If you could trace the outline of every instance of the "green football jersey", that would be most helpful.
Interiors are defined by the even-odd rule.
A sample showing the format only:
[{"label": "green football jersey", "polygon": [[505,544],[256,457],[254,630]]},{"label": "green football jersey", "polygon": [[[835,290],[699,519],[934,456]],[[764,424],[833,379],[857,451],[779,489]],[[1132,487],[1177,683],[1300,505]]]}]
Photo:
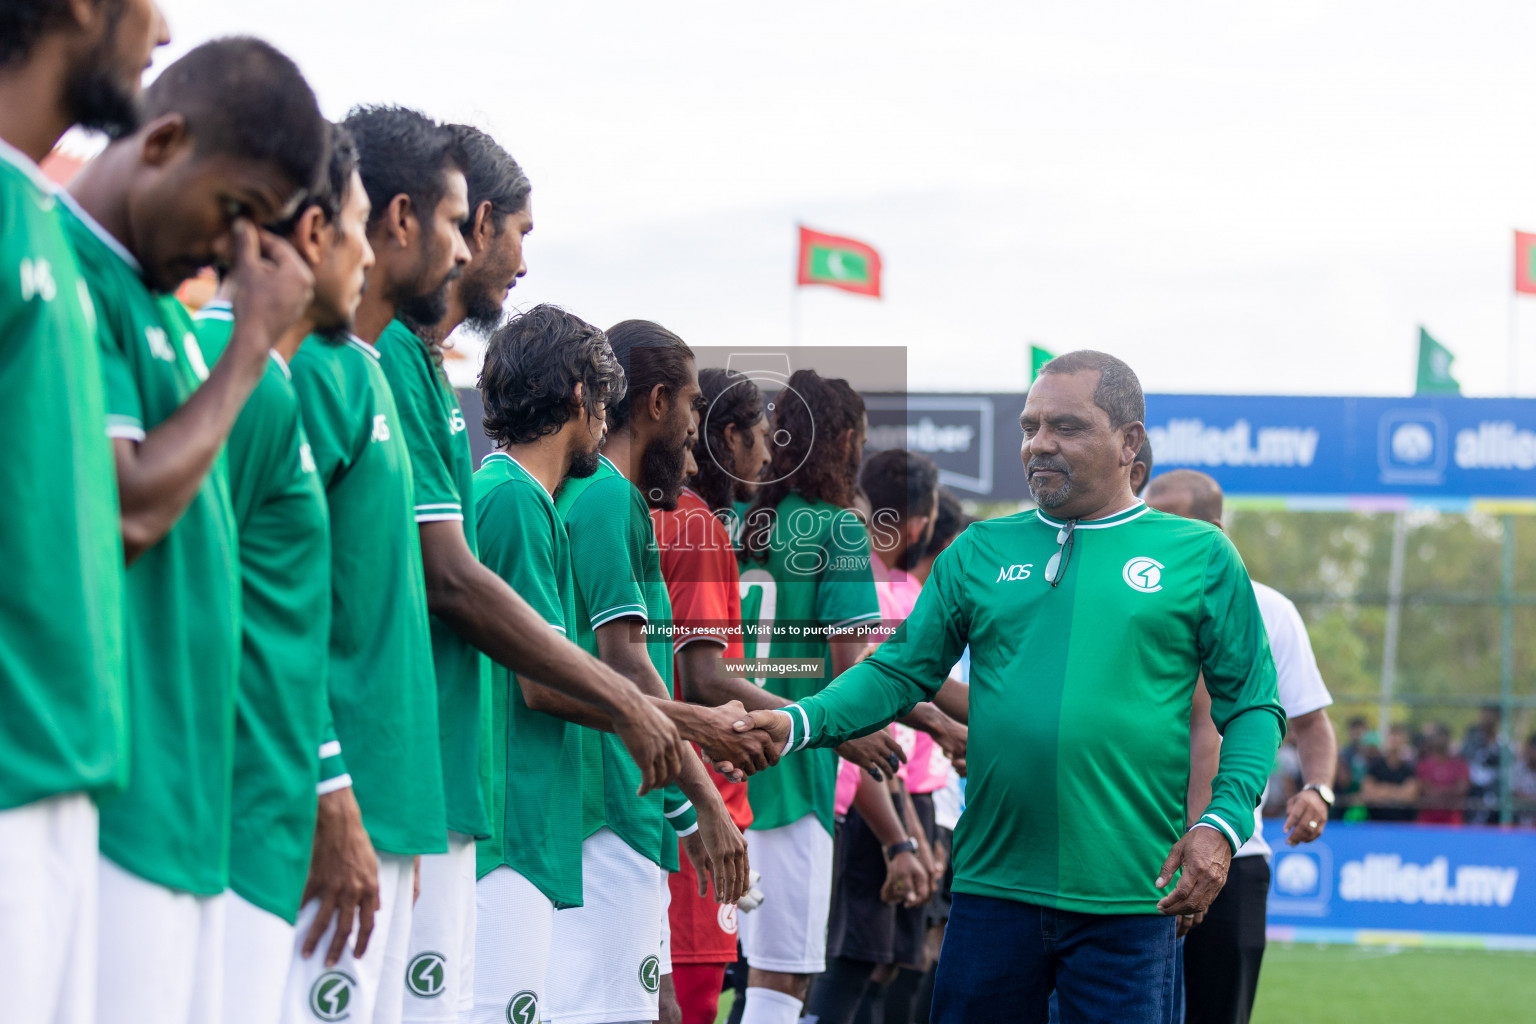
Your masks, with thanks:
[{"label": "green football jersey", "polygon": [[[311,856],[327,694],[326,679],[330,630],[331,592],[329,517],[287,364],[276,351],[232,429],[226,449],[240,554],[242,654],[237,692],[229,887],[248,901],[292,923],[296,918]],[[215,361],[228,345],[234,324],[230,305],[217,301],[205,305],[193,320],[204,357]]]},{"label": "green football jersey", "polygon": [[1055,587],[1044,577],[1064,523],[1033,510],[972,525],[939,557],[911,615],[890,641],[824,691],[789,706],[793,745],[828,744],[871,731],[936,693],[967,643],[971,653],[967,804],[954,838],[954,890],[1088,913],[1150,914],[1168,890],[1153,886],[1161,864],[1184,830],[1189,763],[1189,714],[1193,688],[1202,671],[1212,700],[1212,717],[1225,736],[1211,803],[1203,819],[1238,847],[1245,839],[1285,726],[1267,636],[1248,575],[1230,541],[1212,525],[1154,511],[1139,503],[1111,517],[1077,524],[1065,570]]},{"label": "green football jersey", "polygon": [[[581,847],[584,836],[581,809],[570,798],[582,791],[582,728],[527,707],[516,675],[499,663],[492,666],[494,758],[491,836],[477,845],[477,876],[483,876],[504,863],[521,873],[558,907],[579,906],[582,900]],[[568,535],[553,500],[542,484],[506,453],[495,453],[485,459],[473,482],[481,560],[522,596],[556,630],[565,636],[575,616],[575,591]]]},{"label": "green football jersey", "polygon": [[[744,657],[753,658],[823,659],[822,675],[802,678],[763,678],[755,681],[778,696],[792,701],[818,692],[833,678],[829,630],[851,630],[880,621],[879,598],[873,580],[867,529],[853,512],[824,501],[811,502],[795,492],[786,496],[775,509],[766,560],[741,559],[741,580]],[[811,813],[832,833],[838,759],[832,750],[812,749],[785,756],[775,768],[754,777],[747,791],[753,814],[752,829],[770,829],[786,826]]]},{"label": "green football jersey", "polygon": [[[156,884],[200,894],[216,894],[227,886],[236,684],[240,648],[238,551],[224,460],[219,459],[174,527],[126,571],[125,613],[130,762],[127,790],[101,808],[100,845],[103,853],[124,868]],[[66,224],[97,311],[110,437],[139,441],[177,410],[209,374],[188,314],[174,296],[153,294],[144,284],[134,256],[80,208],[67,201]]]},{"label": "green football jersey", "polygon": [[332,585],[329,680],[330,708],[365,825],[377,850],[400,855],[439,853],[447,849],[441,761],[438,749],[436,688],[417,525],[414,520],[411,463],[393,396],[375,347],[355,337],[341,344],[317,336],[307,339],[290,365],[317,473],[325,490],[331,526]]},{"label": "green football jersey", "polygon": [[11,585],[0,587],[0,811],[63,793],[86,790],[105,795],[126,782],[128,763],[124,710],[123,559],[114,460],[104,431],[105,407],[95,309],[64,228],[53,188],[29,158],[0,140],[0,370],[0,426],[10,443],[0,466],[0,491],[8,497],[0,519],[0,562]]},{"label": "green football jersey", "polygon": [[[565,481],[555,501],[569,533],[576,590],[576,639],[584,649],[597,656],[596,628],[621,618],[638,617],[647,621],[647,654],[671,694],[673,673],[670,632],[671,609],[648,507],[639,490],[604,456],[595,475]],[[643,776],[616,735],[588,730],[583,735],[585,836],[606,825],[638,852],[670,871],[678,867],[676,836],[664,814],[687,809],[674,792],[670,801],[660,790],[636,797]]]},{"label": "green football jersey", "polygon": [[[382,333],[377,348],[399,412],[401,428],[410,454],[414,484],[414,515],[416,523],[451,522],[460,524],[471,553],[478,551],[475,516],[466,516],[464,506],[472,497],[473,467],[465,421],[456,396],[424,343],[401,322],[393,319]],[[489,659],[438,616],[429,616],[437,684],[438,728],[449,830],[478,837],[489,835],[491,821],[488,807],[491,773]]]}]

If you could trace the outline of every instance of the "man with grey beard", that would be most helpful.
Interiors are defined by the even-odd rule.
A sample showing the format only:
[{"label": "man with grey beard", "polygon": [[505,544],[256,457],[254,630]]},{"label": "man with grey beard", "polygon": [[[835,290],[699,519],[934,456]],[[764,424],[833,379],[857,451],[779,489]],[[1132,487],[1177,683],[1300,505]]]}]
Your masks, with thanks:
[{"label": "man with grey beard", "polygon": [[[1128,365],[1104,353],[1080,350],[1050,361],[1032,386],[1022,416],[1022,462],[1038,509],[972,525],[940,556],[912,612],[894,638],[819,692],[779,710],[753,711],[749,718],[789,752],[838,743],[882,726],[936,695],[967,644],[971,650],[967,809],[955,832],[953,905],[935,985],[932,1019],[938,1024],[1046,1021],[1049,994],[1056,989],[1064,1024],[1093,1021],[1166,1024],[1174,997],[1175,917],[1204,910],[1221,889],[1232,855],[1252,833],[1256,805],[1284,729],[1273,663],[1252,585],[1233,547],[1216,527],[1151,510],[1132,495],[1130,472],[1145,439],[1143,393]],[[1211,718],[1225,737],[1209,803],[1186,830],[1185,798],[1189,767],[1189,701],[1201,673],[1212,699]]]}]

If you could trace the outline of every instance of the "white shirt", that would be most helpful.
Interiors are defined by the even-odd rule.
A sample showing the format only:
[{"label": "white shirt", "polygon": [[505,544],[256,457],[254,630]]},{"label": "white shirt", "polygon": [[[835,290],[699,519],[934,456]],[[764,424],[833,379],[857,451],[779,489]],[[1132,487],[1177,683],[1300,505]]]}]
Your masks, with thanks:
[{"label": "white shirt", "polygon": [[[1278,698],[1289,720],[1332,705],[1332,698],[1320,674],[1304,623],[1295,605],[1281,593],[1262,583],[1252,582],[1256,599],[1266,628],[1277,673]],[[1257,855],[1270,856],[1271,850],[1263,838],[1261,809],[1265,801],[1262,797],[1255,811],[1254,835],[1236,852],[1235,857]]]}]

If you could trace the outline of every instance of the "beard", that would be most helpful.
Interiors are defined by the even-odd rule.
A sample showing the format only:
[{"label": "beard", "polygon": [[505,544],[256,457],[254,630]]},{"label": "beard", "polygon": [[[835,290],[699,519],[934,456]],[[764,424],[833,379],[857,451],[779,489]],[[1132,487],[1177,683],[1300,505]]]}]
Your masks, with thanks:
[{"label": "beard", "polygon": [[[448,312],[448,291],[453,282],[462,278],[463,267],[455,264],[437,285],[429,290],[421,291],[425,276],[424,268],[418,273],[413,291],[418,293],[400,303],[396,312],[413,325],[413,329],[419,334],[422,328],[431,329],[444,320]],[[426,249],[421,258],[420,264],[423,268],[438,265],[441,254],[437,247]]]},{"label": "beard", "polygon": [[434,327],[446,317],[448,310],[448,287],[457,274],[451,273],[435,290],[406,300],[398,307],[397,313],[417,329]]},{"label": "beard", "polygon": [[1053,491],[1038,485],[1033,475],[1029,475],[1028,484],[1032,499],[1042,508],[1051,509],[1059,507],[1071,499],[1072,485],[1070,470],[1066,462],[1058,457],[1033,456],[1026,465],[1027,475],[1038,469],[1049,469],[1061,473],[1065,481]]},{"label": "beard", "polygon": [[909,545],[897,561],[896,567],[906,572],[910,572],[927,554],[931,545],[931,537],[927,538],[920,537]]},{"label": "beard", "polygon": [[460,298],[464,306],[465,314],[464,325],[480,337],[487,337],[499,327],[504,317],[504,308],[499,296],[495,294],[482,281],[463,278],[460,284]]},{"label": "beard", "polygon": [[601,463],[601,454],[599,449],[593,449],[588,451],[580,452],[573,456],[567,474],[567,478],[580,479],[589,477],[596,473]]},{"label": "beard", "polygon": [[672,510],[676,508],[682,487],[686,456],[686,440],[672,444],[658,438],[648,446],[642,455],[640,471],[640,488],[650,507],[663,510]]},{"label": "beard", "polygon": [[119,78],[113,67],[113,48],[122,11],[120,5],[113,5],[102,39],[71,71],[65,89],[65,107],[79,126],[100,131],[113,140],[118,140],[136,131],[143,119],[137,92],[137,82],[125,85]]},{"label": "beard", "polygon": [[737,502],[751,502],[758,487],[758,483],[733,477],[731,487],[731,498]]}]

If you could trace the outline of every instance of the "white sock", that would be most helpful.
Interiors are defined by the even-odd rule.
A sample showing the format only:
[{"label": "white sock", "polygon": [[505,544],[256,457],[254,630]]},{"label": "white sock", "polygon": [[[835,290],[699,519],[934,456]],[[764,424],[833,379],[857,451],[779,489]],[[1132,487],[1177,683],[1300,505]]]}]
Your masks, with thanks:
[{"label": "white sock", "polygon": [[761,987],[749,987],[746,991],[746,1001],[741,1024],[798,1024],[803,1004],[801,1000],[775,990]]}]

